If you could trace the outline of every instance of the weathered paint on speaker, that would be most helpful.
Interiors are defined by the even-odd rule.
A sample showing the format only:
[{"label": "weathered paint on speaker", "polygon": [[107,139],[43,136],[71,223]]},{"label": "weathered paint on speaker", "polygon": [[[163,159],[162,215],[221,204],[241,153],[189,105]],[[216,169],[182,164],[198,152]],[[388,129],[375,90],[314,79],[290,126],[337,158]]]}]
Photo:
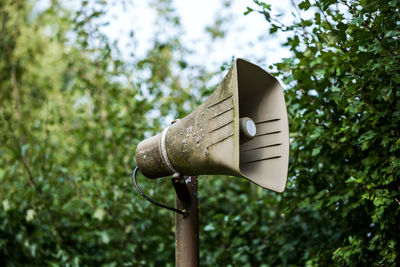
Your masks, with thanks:
[{"label": "weathered paint on speaker", "polygon": [[[147,178],[158,178],[177,172],[183,175],[224,174],[243,177],[262,187],[278,192],[282,192],[286,184],[289,155],[289,134],[287,114],[283,91],[279,83],[275,78],[259,67],[241,59],[237,59],[232,67],[221,83],[208,99],[194,111],[182,119],[177,121],[157,135],[141,142],[137,147],[135,157],[140,170]],[[240,137],[239,123],[241,118],[249,117],[256,125],[256,135],[251,138]]]}]

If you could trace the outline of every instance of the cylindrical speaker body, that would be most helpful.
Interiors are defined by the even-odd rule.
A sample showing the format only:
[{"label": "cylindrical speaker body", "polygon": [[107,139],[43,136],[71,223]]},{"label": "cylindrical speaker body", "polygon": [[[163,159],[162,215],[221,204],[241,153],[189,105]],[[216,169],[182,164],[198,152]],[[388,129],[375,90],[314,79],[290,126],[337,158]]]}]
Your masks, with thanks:
[{"label": "cylindrical speaker body", "polygon": [[171,172],[165,162],[164,162],[160,146],[161,142],[161,138],[162,134],[158,134],[141,142],[140,142],[136,150],[135,156],[136,162],[140,170],[146,177],[151,178],[157,178],[166,176],[171,174]]}]

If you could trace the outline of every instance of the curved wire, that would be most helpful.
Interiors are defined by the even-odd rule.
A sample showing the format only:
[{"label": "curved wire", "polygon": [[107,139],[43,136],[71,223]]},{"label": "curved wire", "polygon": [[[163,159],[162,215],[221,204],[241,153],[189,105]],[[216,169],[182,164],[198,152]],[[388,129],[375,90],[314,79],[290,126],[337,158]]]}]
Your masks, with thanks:
[{"label": "curved wire", "polygon": [[136,188],[142,197],[150,202],[155,205],[161,207],[175,212],[181,214],[186,217],[187,215],[188,217],[188,213],[183,210],[181,210],[165,205],[154,200],[144,193],[140,188],[137,183],[136,179],[136,175],[138,170],[138,166],[136,166],[133,172],[132,177],[133,182]]}]

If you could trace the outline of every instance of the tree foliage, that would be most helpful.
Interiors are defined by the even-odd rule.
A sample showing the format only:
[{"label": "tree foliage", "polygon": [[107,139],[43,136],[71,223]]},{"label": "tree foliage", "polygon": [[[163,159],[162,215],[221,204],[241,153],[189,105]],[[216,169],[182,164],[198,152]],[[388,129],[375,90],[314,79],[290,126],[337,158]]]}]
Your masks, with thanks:
[{"label": "tree foliage", "polygon": [[[133,156],[136,145],[146,134],[159,129],[160,120],[149,115],[155,100],[162,99],[161,85],[167,86],[173,83],[173,73],[169,71],[173,62],[166,49],[157,51],[157,63],[151,62],[145,67],[132,67],[120,59],[117,47],[101,32],[99,22],[107,7],[105,3],[94,6],[83,0],[77,11],[70,11],[55,0],[43,11],[25,1],[3,1],[0,5],[1,25],[0,52],[1,126],[0,147],[0,196],[1,200],[0,223],[0,264],[65,265],[94,264],[98,263],[113,265],[124,262],[134,265],[147,265],[155,250],[160,256],[151,262],[152,266],[162,262],[173,262],[174,249],[165,249],[166,244],[173,243],[172,226],[174,217],[161,210],[159,215],[145,203],[138,204],[139,197],[131,190],[130,172],[134,165]],[[147,80],[135,80],[134,76],[141,72],[152,71],[151,79],[158,81],[154,88],[146,89],[144,82],[151,83]],[[174,95],[178,102],[183,94],[179,91]],[[152,100],[145,97],[145,91],[154,96]],[[158,70],[165,70],[167,77],[163,77]],[[155,52],[150,51],[149,62]],[[164,114],[168,107],[162,107]],[[163,192],[163,186],[156,191]]]},{"label": "tree foliage", "polygon": [[394,1],[345,0],[335,1],[327,0],[319,1],[302,0],[298,3],[296,23],[285,25],[271,14],[271,6],[258,1],[259,11],[270,25],[270,33],[281,31],[291,34],[285,44],[293,52],[293,56],[276,65],[278,73],[282,74],[287,85],[286,95],[290,119],[291,141],[291,156],[288,189],[280,201],[281,225],[276,225],[271,233],[276,233],[277,237],[270,240],[273,258],[272,264],[342,265],[393,266],[399,261],[400,219],[400,89],[400,39],[400,1]]},{"label": "tree foliage", "polygon": [[[108,6],[107,1],[81,1],[80,6],[71,10],[56,0],[44,7],[33,2],[5,0],[0,5],[0,266],[37,265],[174,266],[174,214],[155,207],[140,198],[132,187],[130,175],[135,163],[132,155],[139,141],[161,130],[166,121],[186,115],[212,91],[213,87],[204,85],[215,74],[186,60],[189,51],[181,42],[182,27],[170,0],[157,0],[150,2],[158,13],[157,30],[152,45],[145,57],[122,58],[118,46],[102,33],[101,29]],[[285,44],[294,54],[275,66],[276,74],[284,78],[291,131],[291,158],[287,191],[282,195],[263,190],[239,178],[202,176],[199,180],[200,214],[200,262],[207,266],[367,265],[390,266],[399,261],[400,159],[400,132],[399,9],[400,1],[302,1],[298,3],[297,22],[285,26],[272,14],[270,5],[257,0],[258,11],[248,8],[246,13],[259,12],[270,25],[270,34],[283,31],[290,35]],[[139,176],[144,190],[157,200],[173,204],[173,190],[168,179],[147,181]]]}]

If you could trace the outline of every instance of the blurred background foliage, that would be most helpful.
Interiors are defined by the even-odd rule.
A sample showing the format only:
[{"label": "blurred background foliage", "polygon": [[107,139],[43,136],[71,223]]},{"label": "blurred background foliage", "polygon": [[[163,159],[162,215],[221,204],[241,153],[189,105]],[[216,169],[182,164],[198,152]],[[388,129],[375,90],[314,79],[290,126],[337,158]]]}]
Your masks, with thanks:
[{"label": "blurred background foliage", "polygon": [[[207,97],[216,84],[210,86],[210,78],[224,73],[229,64],[222,65],[220,73],[211,73],[204,67],[191,64],[185,59],[189,52],[180,41],[180,21],[170,0],[153,0],[152,4],[158,13],[156,26],[160,30],[154,37],[154,44],[144,57],[123,58],[116,43],[111,41],[101,30],[108,7],[107,1],[81,1],[76,8],[68,8],[59,1],[54,0],[42,11],[34,1],[2,0],[0,7],[0,265],[5,266],[34,265],[174,266],[174,213],[155,207],[142,199],[132,187],[130,176],[135,164],[133,157],[137,142],[160,131],[167,117],[178,118],[186,115]],[[288,37],[285,44],[292,52],[292,56],[271,67],[270,71],[284,81],[291,131],[291,156],[287,190],[282,194],[269,192],[239,178],[200,176],[200,262],[206,266],[395,266],[399,260],[400,220],[400,62],[400,0],[344,0],[294,1],[296,21],[286,26],[266,2],[255,0],[257,9],[248,8],[245,14],[255,13],[263,15],[272,35],[284,31]],[[173,193],[169,179],[150,181],[141,178],[144,190],[161,202],[173,203]],[[216,24],[206,27],[213,38],[224,38],[221,18],[217,15]],[[159,38],[166,30],[169,38]],[[224,1],[225,8],[230,8],[229,2]]]}]

